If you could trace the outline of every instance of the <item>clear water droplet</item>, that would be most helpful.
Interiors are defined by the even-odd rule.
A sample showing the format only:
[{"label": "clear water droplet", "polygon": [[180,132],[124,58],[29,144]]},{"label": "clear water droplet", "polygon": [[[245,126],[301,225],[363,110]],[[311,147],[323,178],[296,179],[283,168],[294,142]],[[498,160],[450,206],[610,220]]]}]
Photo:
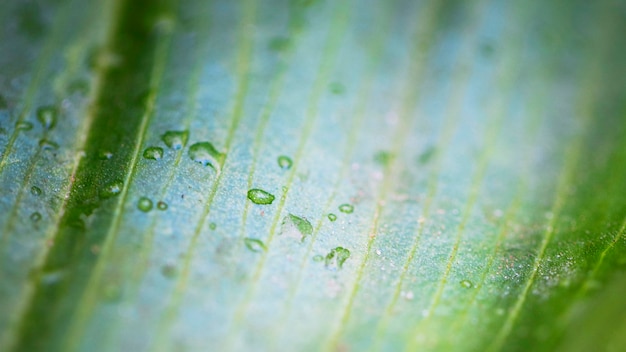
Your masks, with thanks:
[{"label": "clear water droplet", "polygon": [[38,108],[36,113],[38,121],[40,122],[45,129],[52,129],[56,124],[58,111],[56,107],[52,106],[44,106],[39,108]]},{"label": "clear water droplet", "polygon": [[100,195],[103,198],[110,198],[116,196],[121,193],[123,186],[123,182],[118,180],[115,181],[109,184],[103,189],[101,190]]},{"label": "clear water droplet", "polygon": [[216,223],[213,222],[209,224],[210,231],[211,230],[215,230],[217,227]]},{"label": "clear water droplet", "polygon": [[224,159],[225,155],[217,151],[217,150],[211,143],[207,142],[200,142],[192,145],[189,149],[189,155],[192,160],[201,164],[205,166],[209,165],[215,169],[219,169]]},{"label": "clear water droplet", "polygon": [[460,285],[465,288],[469,289],[474,287],[473,283],[471,281],[467,280],[462,280],[461,282],[460,280]]},{"label": "clear water droplet", "polygon": [[324,256],[319,254],[312,257],[313,261],[317,262],[321,262],[324,261]]},{"label": "clear water droplet", "polygon": [[113,153],[107,150],[102,150],[98,152],[98,159],[103,160],[109,160],[113,157]]},{"label": "clear water droplet", "polygon": [[35,212],[30,215],[30,217],[31,221],[36,222],[38,222],[42,217],[40,213],[39,212]]},{"label": "clear water droplet", "polygon": [[160,160],[163,156],[164,151],[161,147],[157,147],[153,146],[145,149],[143,153],[143,157],[147,159],[154,160]]},{"label": "clear water droplet", "polygon": [[333,222],[337,220],[337,215],[333,213],[329,213],[328,215],[328,219]]},{"label": "clear water droplet", "polygon": [[283,221],[283,225],[290,225],[296,228],[301,235],[301,241],[304,241],[306,237],[313,233],[313,227],[311,223],[307,219],[291,214],[290,214],[285,217]]},{"label": "clear water droplet", "polygon": [[261,252],[266,250],[266,246],[265,245],[261,240],[253,238],[244,238],[244,243],[245,245],[250,251],[255,252]]},{"label": "clear water droplet", "polygon": [[168,204],[162,201],[158,201],[160,202],[157,202],[157,208],[162,211],[167,210],[168,208]]},{"label": "clear water droplet", "polygon": [[169,278],[175,278],[177,274],[177,270],[175,266],[171,264],[166,264],[161,268],[161,272],[164,277]]},{"label": "clear water droplet", "polygon": [[336,247],[327,254],[325,258],[325,264],[327,267],[334,264],[337,268],[341,269],[346,260],[350,257],[350,252],[348,249],[341,247]]},{"label": "clear water droplet", "polygon": [[339,210],[344,213],[348,214],[353,213],[354,209],[353,205],[349,204],[346,203],[339,206]]},{"label": "clear water droplet", "polygon": [[19,130],[24,131],[28,131],[32,129],[33,128],[33,124],[30,122],[25,121],[21,121],[16,123],[16,129]]},{"label": "clear water droplet", "polygon": [[149,198],[145,197],[141,197],[138,202],[137,206],[139,210],[140,210],[143,212],[149,212],[153,207],[153,203]]},{"label": "clear water droplet", "polygon": [[277,158],[279,167],[284,170],[287,170],[291,168],[293,163],[291,159],[289,157],[282,155]]},{"label": "clear water droplet", "polygon": [[43,139],[39,141],[39,146],[44,150],[57,150],[59,147],[58,143],[45,139]]},{"label": "clear water droplet", "polygon": [[36,195],[34,196],[38,196],[42,194],[42,192],[41,188],[40,188],[36,186],[32,186],[31,189],[31,194]]},{"label": "clear water droplet", "polygon": [[186,144],[188,140],[189,132],[187,131],[168,131],[161,136],[162,141],[170,148],[175,150],[179,150],[183,148]]},{"label": "clear water droplet", "polygon": [[270,204],[275,200],[275,196],[271,194],[270,193],[260,189],[250,189],[247,194],[248,199],[250,199],[253,203],[262,205],[266,205]]}]

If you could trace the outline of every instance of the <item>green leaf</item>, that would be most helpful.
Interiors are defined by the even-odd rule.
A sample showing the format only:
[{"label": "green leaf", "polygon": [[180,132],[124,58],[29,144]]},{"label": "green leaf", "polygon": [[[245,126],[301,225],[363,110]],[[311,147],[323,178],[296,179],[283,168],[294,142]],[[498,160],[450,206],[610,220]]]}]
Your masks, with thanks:
[{"label": "green leaf", "polygon": [[141,0],[44,0],[2,2],[0,11],[0,351],[215,350],[378,350],[461,351],[626,350],[623,292],[626,258],[626,85],[626,52],[620,40],[626,29],[625,1],[461,1]]}]

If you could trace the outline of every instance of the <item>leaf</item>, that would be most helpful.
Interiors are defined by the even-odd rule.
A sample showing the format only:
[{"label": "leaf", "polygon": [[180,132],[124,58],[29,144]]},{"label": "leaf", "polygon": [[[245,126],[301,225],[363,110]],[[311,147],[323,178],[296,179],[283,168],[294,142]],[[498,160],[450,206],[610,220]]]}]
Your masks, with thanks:
[{"label": "leaf", "polygon": [[[626,29],[626,8],[623,1],[365,1],[242,0],[238,1],[163,0],[43,0],[3,2],[0,6],[0,259],[0,350],[30,351],[45,350],[386,350],[483,351],[624,349],[623,302],[626,214],[626,126],[625,51],[619,40]],[[284,230],[297,236],[279,236]]]}]

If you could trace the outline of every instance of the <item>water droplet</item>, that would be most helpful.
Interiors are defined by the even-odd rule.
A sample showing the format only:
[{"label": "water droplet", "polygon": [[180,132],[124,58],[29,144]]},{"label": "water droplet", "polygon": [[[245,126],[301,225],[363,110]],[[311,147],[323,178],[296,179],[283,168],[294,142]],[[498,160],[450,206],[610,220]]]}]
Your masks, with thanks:
[{"label": "water droplet", "polygon": [[177,270],[175,266],[171,264],[166,264],[161,268],[161,272],[164,277],[168,278],[172,278],[176,277],[177,273]]},{"label": "water droplet", "polygon": [[291,168],[293,163],[291,159],[289,157],[282,155],[283,156],[279,156],[277,160],[278,162],[279,167],[285,170],[287,170]]},{"label": "water droplet", "polygon": [[209,224],[209,228],[212,230],[215,230],[217,227],[216,223],[213,222]]},{"label": "water droplet", "polygon": [[290,214],[285,217],[283,221],[283,225],[289,225],[294,226],[301,235],[301,241],[305,240],[306,236],[313,234],[313,227],[311,223],[307,219],[291,214]]},{"label": "water droplet", "polygon": [[109,184],[100,192],[100,196],[103,198],[110,198],[116,196],[120,193],[121,193],[123,186],[123,182],[118,180],[115,181]]},{"label": "water droplet", "polygon": [[380,151],[374,156],[374,160],[381,165],[385,167],[389,165],[392,160],[393,160],[394,156],[392,153],[385,151]]},{"label": "water droplet", "polygon": [[212,144],[208,142],[200,142],[192,145],[189,149],[189,155],[192,160],[201,164],[205,166],[209,165],[215,169],[219,169],[224,158],[224,154],[218,152]]},{"label": "water droplet", "polygon": [[419,157],[419,161],[421,164],[425,164],[429,162],[433,157],[436,153],[436,148],[432,146],[430,147],[428,147]]},{"label": "water droplet", "polygon": [[467,280],[462,280],[461,282],[460,280],[460,285],[465,288],[469,289],[474,287],[473,283],[471,281]]},{"label": "water droplet", "polygon": [[153,207],[153,203],[149,198],[145,197],[141,197],[139,200],[137,205],[138,209],[144,212],[149,212]]},{"label": "water droplet", "polygon": [[49,140],[43,139],[39,141],[39,146],[44,150],[57,150],[59,147],[58,143]]},{"label": "water droplet", "polygon": [[39,121],[45,129],[52,129],[56,124],[57,117],[58,111],[56,107],[52,106],[44,106],[39,108],[38,107],[36,114]]},{"label": "water droplet", "polygon": [[250,238],[244,238],[244,242],[246,247],[250,250],[254,252],[261,252],[266,250],[266,247],[262,241],[258,239]]},{"label": "water droplet", "polygon": [[168,204],[162,201],[158,201],[160,202],[157,202],[157,207],[158,209],[163,211],[168,209]]},{"label": "water droplet", "polygon": [[34,196],[38,196],[42,194],[42,192],[41,188],[40,188],[36,186],[32,186],[31,189],[31,194],[36,195]]},{"label": "water droplet", "polygon": [[319,254],[312,257],[313,261],[318,262],[320,262],[324,260],[324,256]]},{"label": "water droplet", "polygon": [[344,263],[350,256],[350,251],[342,247],[336,247],[327,254],[325,258],[325,266],[329,266],[336,263],[337,268],[341,269]]},{"label": "water droplet", "polygon": [[248,199],[250,199],[253,203],[257,204],[266,205],[270,204],[275,200],[275,196],[263,190],[259,189],[250,189],[247,194]]},{"label": "water droplet", "polygon": [[346,203],[339,206],[339,210],[344,213],[349,214],[353,212],[354,210],[354,209],[353,205],[349,204]]},{"label": "water droplet", "polygon": [[345,88],[344,85],[338,82],[334,82],[330,84],[330,90],[333,94],[340,95],[344,93],[345,92]]},{"label": "water droplet", "polygon": [[160,147],[156,147],[152,146],[154,147],[149,147],[144,150],[143,157],[147,159],[156,160],[160,160],[163,156],[163,149]]},{"label": "water droplet", "polygon": [[34,222],[38,222],[42,217],[40,213],[39,212],[35,212],[30,215],[30,219]]},{"label": "water droplet", "polygon": [[333,222],[337,220],[337,215],[333,213],[329,213],[328,215],[328,219]]},{"label": "water droplet", "polygon": [[166,145],[171,148],[175,150],[179,150],[183,148],[187,143],[189,134],[188,131],[168,131],[162,135],[161,138]]},{"label": "water droplet", "polygon": [[30,122],[25,121],[21,121],[16,123],[16,129],[23,131],[28,131],[32,129],[33,128],[33,124]]},{"label": "water droplet", "polygon": [[109,151],[105,150],[102,150],[98,152],[98,158],[101,160],[109,160],[113,157],[113,153]]}]

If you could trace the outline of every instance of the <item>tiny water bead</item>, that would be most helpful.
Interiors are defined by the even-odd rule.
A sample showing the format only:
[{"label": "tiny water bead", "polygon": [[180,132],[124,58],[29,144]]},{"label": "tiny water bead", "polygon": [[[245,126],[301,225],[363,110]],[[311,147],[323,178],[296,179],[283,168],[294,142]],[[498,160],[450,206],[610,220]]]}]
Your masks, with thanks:
[{"label": "tiny water bead", "polygon": [[338,82],[332,82],[329,87],[331,92],[334,94],[339,95],[343,94],[345,91],[345,86],[342,84]]},{"label": "tiny water bead", "polygon": [[157,202],[157,209],[161,210],[162,211],[167,210],[168,208],[168,204],[162,201],[158,201],[160,202]]},{"label": "tiny water bead", "polygon": [[153,207],[153,201],[146,197],[141,197],[139,200],[137,205],[138,209],[144,212],[149,212]]},{"label": "tiny water bead", "polygon": [[329,213],[328,215],[328,219],[333,222],[337,220],[337,215],[333,213]]},{"label": "tiny water bead", "polygon": [[313,261],[317,262],[321,262],[324,261],[324,256],[319,254],[312,257]]},{"label": "tiny water bead", "polygon": [[217,227],[216,223],[213,222],[209,224],[210,231],[211,230],[215,230]]},{"label": "tiny water bead", "polygon": [[38,222],[42,217],[40,213],[39,212],[35,212],[30,215],[30,219],[34,222]]},{"label": "tiny water bead", "polygon": [[250,189],[247,194],[248,199],[250,199],[253,203],[263,205],[268,205],[272,203],[275,199],[275,196],[271,194],[270,193],[260,189]]},{"label": "tiny water bead", "polygon": [[393,160],[394,156],[391,152],[384,151],[380,151],[374,156],[374,160],[379,164],[384,167],[388,166],[391,162]]},{"label": "tiny water bead", "polygon": [[311,223],[307,219],[291,214],[289,214],[284,218],[283,223],[285,225],[290,225],[295,227],[301,235],[301,241],[304,241],[306,237],[313,233],[313,227]]},{"label": "tiny water bead", "polygon": [[350,257],[350,252],[348,249],[341,247],[336,247],[327,254],[325,258],[325,265],[328,266],[333,265],[333,261],[339,269],[341,269],[346,260]]},{"label": "tiny water bead", "polygon": [[468,280],[462,280],[461,282],[460,280],[460,285],[465,288],[468,289],[473,288],[474,286],[472,282]]},{"label": "tiny water bead", "polygon": [[211,143],[207,142],[200,142],[192,145],[189,149],[189,156],[192,160],[201,164],[205,166],[209,165],[215,169],[219,169],[224,159],[225,155],[217,151],[217,150]]},{"label": "tiny water bead", "polygon": [[265,245],[261,240],[253,238],[244,238],[244,243],[245,245],[250,251],[255,252],[261,252],[266,250],[266,246]]},{"label": "tiny water bead", "polygon": [[36,186],[32,186],[31,189],[31,194],[36,195],[34,196],[38,196],[42,194],[42,192],[41,188],[40,188]]},{"label": "tiny water bead", "polygon": [[160,147],[156,147],[152,146],[145,149],[143,155],[144,158],[152,160],[158,160],[162,158],[164,152],[162,148]]},{"label": "tiny water bead", "polygon": [[354,209],[353,205],[349,204],[346,203],[339,206],[339,210],[344,213],[348,214],[353,213]]},{"label": "tiny water bead", "polygon": [[186,144],[188,140],[189,132],[187,131],[166,131],[161,137],[162,141],[170,148],[175,150],[179,150],[183,148]]},{"label": "tiny water bead", "polygon": [[47,140],[48,139],[43,139],[39,141],[39,146],[44,150],[56,150],[59,148],[59,144],[53,141]]},{"label": "tiny water bead", "polygon": [[176,277],[177,273],[177,270],[175,266],[171,264],[165,264],[161,269],[161,273],[164,277],[168,278],[172,278]]},{"label": "tiny water bead", "polygon": [[277,158],[279,167],[284,170],[287,170],[291,168],[293,164],[292,160],[289,157],[282,155]]},{"label": "tiny water bead", "polygon": [[16,129],[22,131],[28,131],[32,129],[33,128],[33,124],[30,122],[25,121],[21,121],[16,123]]},{"label": "tiny water bead", "polygon": [[118,180],[109,184],[103,189],[101,190],[100,195],[103,198],[110,198],[116,196],[121,193],[123,186],[123,182]]},{"label": "tiny water bead", "polygon": [[38,121],[40,122],[45,129],[52,129],[56,124],[57,117],[58,111],[56,107],[52,106],[45,106],[38,108],[36,113]]},{"label": "tiny water bead", "polygon": [[113,153],[107,150],[100,150],[98,153],[98,159],[103,160],[109,160],[113,157]]}]

